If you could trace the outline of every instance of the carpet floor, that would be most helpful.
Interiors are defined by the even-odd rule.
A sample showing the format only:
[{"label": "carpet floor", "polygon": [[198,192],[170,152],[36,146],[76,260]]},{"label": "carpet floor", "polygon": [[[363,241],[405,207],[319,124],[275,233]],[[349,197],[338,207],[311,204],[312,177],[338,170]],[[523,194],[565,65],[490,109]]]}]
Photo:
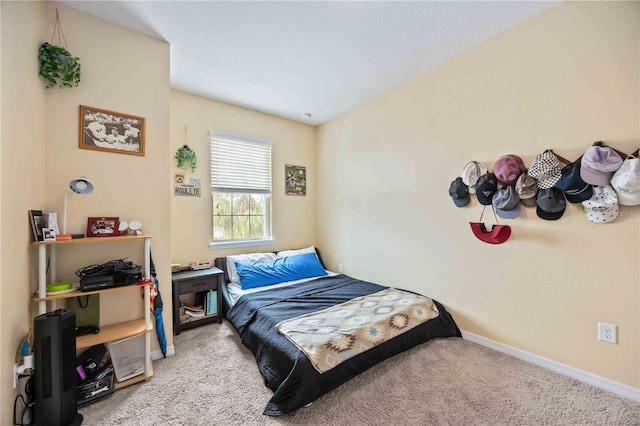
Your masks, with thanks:
[{"label": "carpet floor", "polygon": [[154,376],[146,382],[119,390],[107,397],[79,409],[84,418],[84,425],[150,425],[482,425],[640,425],[640,404],[543,368],[459,338],[435,339],[381,363],[320,398],[311,405],[286,416],[273,418],[261,414],[272,393],[263,383],[252,354],[244,347],[230,324],[225,321],[221,324],[209,325],[185,331],[174,338],[176,355],[154,362]]}]

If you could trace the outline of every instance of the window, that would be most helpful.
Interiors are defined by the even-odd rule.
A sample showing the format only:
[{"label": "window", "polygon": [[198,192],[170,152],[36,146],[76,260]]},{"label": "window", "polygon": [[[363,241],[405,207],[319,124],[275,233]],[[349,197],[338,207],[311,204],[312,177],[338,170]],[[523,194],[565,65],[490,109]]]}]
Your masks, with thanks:
[{"label": "window", "polygon": [[211,190],[213,198],[213,240],[209,247],[216,248],[246,246],[272,243],[271,208],[271,142],[221,132],[211,131],[210,135],[211,151]]}]

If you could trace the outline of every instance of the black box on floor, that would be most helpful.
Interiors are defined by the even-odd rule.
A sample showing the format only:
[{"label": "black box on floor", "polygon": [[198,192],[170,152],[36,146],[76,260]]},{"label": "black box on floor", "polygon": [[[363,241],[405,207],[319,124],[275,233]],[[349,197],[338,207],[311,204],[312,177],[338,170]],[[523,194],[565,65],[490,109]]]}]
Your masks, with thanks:
[{"label": "black box on floor", "polygon": [[113,370],[100,379],[93,380],[82,384],[78,385],[77,390],[77,405],[80,406],[91,402],[113,393],[115,391]]}]

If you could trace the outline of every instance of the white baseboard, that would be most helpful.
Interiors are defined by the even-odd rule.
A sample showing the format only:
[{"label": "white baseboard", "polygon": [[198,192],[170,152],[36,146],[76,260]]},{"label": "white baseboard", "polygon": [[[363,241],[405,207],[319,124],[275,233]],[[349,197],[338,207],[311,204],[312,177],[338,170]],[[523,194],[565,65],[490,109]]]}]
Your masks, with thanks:
[{"label": "white baseboard", "polygon": [[634,401],[640,402],[640,390],[593,374],[522,350],[495,341],[463,330],[462,331],[463,338],[472,342],[512,356],[578,380],[605,390]]},{"label": "white baseboard", "polygon": [[[159,349],[151,352],[151,356],[152,360],[158,360],[164,358],[164,357],[161,350]],[[166,356],[176,355],[175,354],[175,347],[173,346],[168,346],[166,349]]]}]

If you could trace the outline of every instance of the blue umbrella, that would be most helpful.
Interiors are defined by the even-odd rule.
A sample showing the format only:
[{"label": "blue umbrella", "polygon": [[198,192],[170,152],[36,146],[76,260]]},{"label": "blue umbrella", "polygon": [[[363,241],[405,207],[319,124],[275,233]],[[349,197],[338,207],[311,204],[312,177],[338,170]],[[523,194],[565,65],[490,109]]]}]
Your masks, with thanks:
[{"label": "blue umbrella", "polygon": [[155,267],[153,260],[150,257],[150,272],[154,280],[155,285],[157,293],[154,299],[153,304],[153,312],[156,323],[156,332],[160,348],[164,357],[166,358],[166,337],[162,315],[163,308],[163,304],[160,293],[159,289],[159,285],[156,274]]}]

